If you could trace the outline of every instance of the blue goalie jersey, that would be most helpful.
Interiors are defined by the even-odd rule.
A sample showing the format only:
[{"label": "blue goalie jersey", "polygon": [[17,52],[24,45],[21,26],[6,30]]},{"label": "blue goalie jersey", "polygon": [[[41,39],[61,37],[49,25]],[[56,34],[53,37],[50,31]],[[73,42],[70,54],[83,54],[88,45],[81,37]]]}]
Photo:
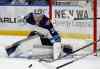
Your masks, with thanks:
[{"label": "blue goalie jersey", "polygon": [[[49,39],[52,44],[56,42],[61,42],[61,38],[60,38],[59,34],[54,28],[48,17],[47,18],[44,14],[42,18],[40,21],[38,26],[44,28],[48,30],[52,36],[52,37],[53,38]],[[36,25],[36,22],[34,18],[35,15],[39,15],[38,14],[30,13],[28,15],[24,17],[26,20],[26,22],[32,25]],[[32,33],[31,32],[31,34],[32,34]]]}]

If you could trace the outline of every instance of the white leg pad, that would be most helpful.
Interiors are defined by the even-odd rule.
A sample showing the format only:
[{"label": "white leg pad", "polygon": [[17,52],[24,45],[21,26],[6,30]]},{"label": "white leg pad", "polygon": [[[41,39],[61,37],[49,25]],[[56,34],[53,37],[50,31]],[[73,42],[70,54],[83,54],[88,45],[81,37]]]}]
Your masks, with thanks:
[{"label": "white leg pad", "polygon": [[58,59],[60,55],[62,50],[61,47],[61,43],[59,42],[55,43],[54,42],[53,49],[53,59]]}]

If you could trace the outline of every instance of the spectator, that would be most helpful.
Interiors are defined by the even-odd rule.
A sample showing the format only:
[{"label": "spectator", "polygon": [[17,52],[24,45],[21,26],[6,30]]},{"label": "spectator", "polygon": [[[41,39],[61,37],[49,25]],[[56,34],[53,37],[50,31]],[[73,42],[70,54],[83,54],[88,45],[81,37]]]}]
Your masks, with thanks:
[{"label": "spectator", "polygon": [[26,0],[26,3],[27,1],[29,5],[41,5],[39,6],[44,5],[48,5],[48,1],[46,0]]},{"label": "spectator", "polygon": [[13,0],[11,4],[14,5],[27,5],[29,4],[25,1],[27,0]]}]

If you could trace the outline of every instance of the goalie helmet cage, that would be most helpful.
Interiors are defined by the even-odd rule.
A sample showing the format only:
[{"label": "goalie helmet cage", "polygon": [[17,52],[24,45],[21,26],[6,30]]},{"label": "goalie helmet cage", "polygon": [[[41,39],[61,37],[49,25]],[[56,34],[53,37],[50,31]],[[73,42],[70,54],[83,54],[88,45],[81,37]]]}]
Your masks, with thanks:
[{"label": "goalie helmet cage", "polygon": [[[94,42],[98,39],[97,38],[97,0],[91,0],[93,5],[92,4],[93,10],[93,39],[94,43],[93,46],[93,51],[95,57],[97,54],[96,52],[97,48],[97,43]],[[52,19],[52,12],[53,0],[48,0],[49,8],[49,18]],[[84,1],[82,0],[70,0],[72,1]],[[56,1],[58,0],[54,0]],[[68,0],[68,1],[69,1],[69,0]]]}]

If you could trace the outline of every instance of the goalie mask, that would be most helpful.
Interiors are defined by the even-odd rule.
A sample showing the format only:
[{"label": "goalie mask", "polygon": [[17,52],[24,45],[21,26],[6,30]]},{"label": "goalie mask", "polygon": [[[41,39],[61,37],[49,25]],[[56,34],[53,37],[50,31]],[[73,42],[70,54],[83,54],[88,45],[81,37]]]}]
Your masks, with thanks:
[{"label": "goalie mask", "polygon": [[45,15],[38,13],[29,13],[28,15],[23,18],[27,21],[26,22],[32,25],[37,25],[45,23],[48,21],[48,17],[45,16]]}]

